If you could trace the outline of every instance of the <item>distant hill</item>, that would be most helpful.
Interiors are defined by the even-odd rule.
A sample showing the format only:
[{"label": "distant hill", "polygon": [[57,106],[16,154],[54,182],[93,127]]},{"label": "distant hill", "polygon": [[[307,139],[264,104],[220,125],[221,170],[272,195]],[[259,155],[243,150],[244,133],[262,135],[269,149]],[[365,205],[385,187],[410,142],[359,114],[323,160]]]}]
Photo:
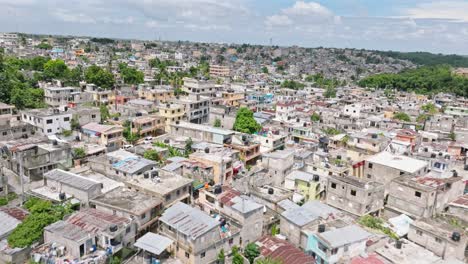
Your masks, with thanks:
[{"label": "distant hill", "polygon": [[406,60],[413,62],[415,64],[425,66],[431,66],[443,64],[449,65],[453,67],[468,67],[468,57],[459,55],[451,55],[435,54],[427,52],[406,52],[384,51],[372,51],[383,56],[387,56],[395,59]]}]

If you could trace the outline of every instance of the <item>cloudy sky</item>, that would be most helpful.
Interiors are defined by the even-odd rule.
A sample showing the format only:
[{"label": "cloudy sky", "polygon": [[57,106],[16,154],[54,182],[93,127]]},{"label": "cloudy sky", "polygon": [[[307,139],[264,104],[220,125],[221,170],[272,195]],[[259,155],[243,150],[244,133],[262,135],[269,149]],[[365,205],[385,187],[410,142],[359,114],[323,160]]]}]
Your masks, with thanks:
[{"label": "cloudy sky", "polygon": [[183,40],[210,42],[269,44],[271,37],[274,45],[297,45],[309,47],[348,47],[387,50],[418,51],[426,51],[448,53],[468,54],[468,0],[332,0],[299,1],[293,0],[0,0],[0,31],[13,31],[33,33],[79,35],[107,37],[148,39]]}]

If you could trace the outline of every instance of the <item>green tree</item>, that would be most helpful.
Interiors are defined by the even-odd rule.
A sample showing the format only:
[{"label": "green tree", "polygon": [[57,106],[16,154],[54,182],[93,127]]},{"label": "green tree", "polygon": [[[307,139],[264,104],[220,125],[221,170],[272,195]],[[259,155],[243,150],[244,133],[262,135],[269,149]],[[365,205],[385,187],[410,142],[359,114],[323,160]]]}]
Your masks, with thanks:
[{"label": "green tree", "polygon": [[81,66],[80,66],[68,71],[66,76],[65,79],[64,84],[67,86],[78,86],[81,80],[82,82],[83,80],[83,71]]},{"label": "green tree", "polygon": [[236,117],[233,128],[233,130],[240,132],[251,134],[255,133],[261,129],[261,125],[257,123],[253,116],[253,112],[249,109],[245,107],[241,107],[238,111]]},{"label": "green tree", "polygon": [[139,84],[144,82],[144,73],[136,69],[128,67],[128,65],[124,63],[120,63],[119,66],[120,72],[125,84],[135,84],[133,85]]},{"label": "green tree", "polygon": [[451,132],[450,132],[449,136],[450,140],[455,141],[456,141],[456,135],[453,131]]},{"label": "green tree", "polygon": [[106,105],[100,105],[99,107],[100,111],[101,121],[102,122],[106,121],[110,116],[109,110]]},{"label": "green tree", "polygon": [[416,119],[417,122],[419,123],[423,123],[427,120],[429,119],[429,115],[427,114],[420,114]]},{"label": "green tree", "polygon": [[331,87],[327,87],[325,91],[324,96],[326,98],[335,98],[336,96],[336,88],[329,86]]},{"label": "green tree", "polygon": [[411,119],[409,115],[403,112],[398,112],[393,115],[393,117],[394,119],[402,121],[409,122],[411,121]]},{"label": "green tree", "polygon": [[428,103],[426,104],[421,106],[421,110],[425,111],[424,112],[429,114],[432,115],[436,114],[438,111],[437,107],[432,103]]},{"label": "green tree", "polygon": [[254,243],[248,243],[244,250],[244,255],[249,261],[252,264],[254,263],[254,259],[260,255],[260,252],[258,246]]},{"label": "green tree", "polygon": [[74,148],[73,151],[73,157],[76,159],[81,159],[85,157],[86,157],[86,152],[84,148],[82,147],[78,147],[80,148]]},{"label": "green tree", "polygon": [[184,153],[187,158],[190,154],[191,154],[193,150],[192,149],[193,141],[191,137],[189,137],[185,142]]},{"label": "green tree", "polygon": [[87,83],[92,83],[100,87],[105,89],[109,89],[113,87],[115,82],[115,81],[114,77],[112,73],[98,66],[94,65],[86,69],[85,74],[85,79]]},{"label": "green tree", "polygon": [[268,68],[264,66],[263,68],[262,66],[262,73],[267,74],[269,73]]},{"label": "green tree", "polygon": [[76,130],[80,128],[80,125],[77,117],[75,116],[73,116],[70,122],[71,128],[72,130]]},{"label": "green tree", "polygon": [[232,262],[234,264],[244,264],[244,259],[241,254],[240,255],[239,248],[237,246],[233,246],[231,250],[232,252],[233,257]]},{"label": "green tree", "polygon": [[157,151],[153,149],[149,149],[145,151],[143,155],[144,157],[144,158],[155,161],[160,161],[161,159],[161,157]]},{"label": "green tree", "polygon": [[51,60],[47,61],[44,65],[44,70],[43,72],[45,80],[49,81],[55,79],[63,80],[67,77],[68,73],[68,68],[63,60],[58,59],[56,60]]},{"label": "green tree", "polygon": [[30,60],[30,66],[32,70],[37,71],[44,71],[44,67],[47,62],[51,60],[50,59],[49,57],[37,56]]},{"label": "green tree", "polygon": [[313,113],[311,116],[311,121],[314,122],[319,122],[321,120],[321,116],[317,113]]},{"label": "green tree", "polygon": [[214,122],[214,127],[218,128],[221,127],[222,123],[221,125],[221,120],[218,118],[216,118]]},{"label": "green tree", "polygon": [[220,264],[224,264],[225,262],[225,254],[224,249],[221,249],[217,257],[217,263]]}]

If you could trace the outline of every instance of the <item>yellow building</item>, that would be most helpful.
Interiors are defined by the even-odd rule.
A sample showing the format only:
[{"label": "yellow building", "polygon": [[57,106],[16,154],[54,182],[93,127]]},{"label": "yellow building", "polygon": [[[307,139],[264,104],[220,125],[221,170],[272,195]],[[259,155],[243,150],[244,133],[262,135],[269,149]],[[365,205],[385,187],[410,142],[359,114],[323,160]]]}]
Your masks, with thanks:
[{"label": "yellow building", "polygon": [[244,92],[228,91],[226,92],[222,92],[222,96],[224,104],[228,106],[232,106],[236,107],[240,106],[241,102],[245,99],[245,94]]},{"label": "yellow building", "polygon": [[185,114],[184,105],[177,104],[173,103],[168,103],[166,104],[162,104],[158,106],[158,111],[159,115],[162,119],[162,120],[165,124],[165,131],[168,132],[170,131],[170,126],[173,122],[180,121],[182,120]]},{"label": "yellow building", "polygon": [[174,92],[169,86],[162,86],[158,88],[156,87],[150,87],[141,86],[138,90],[138,98],[156,102],[165,103],[174,98],[175,97]]},{"label": "yellow building", "polygon": [[137,117],[132,120],[132,133],[139,133],[140,137],[151,136],[155,136],[163,134],[165,127],[165,125],[164,118],[154,115],[150,115],[152,116],[147,116]]}]

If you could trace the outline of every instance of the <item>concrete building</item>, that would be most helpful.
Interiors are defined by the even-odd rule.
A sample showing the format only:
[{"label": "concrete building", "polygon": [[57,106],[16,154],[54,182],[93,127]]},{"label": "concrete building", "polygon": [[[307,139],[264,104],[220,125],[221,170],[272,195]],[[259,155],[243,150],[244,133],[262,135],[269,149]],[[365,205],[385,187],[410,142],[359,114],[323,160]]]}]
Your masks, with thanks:
[{"label": "concrete building", "polygon": [[47,246],[53,243],[58,247],[64,247],[63,252],[57,253],[57,258],[77,258],[84,259],[87,255],[96,254],[93,248],[94,244],[99,249],[105,250],[113,255],[124,247],[129,246],[135,241],[135,226],[130,218],[126,218],[119,216],[99,211],[95,209],[85,209],[74,214],[65,220],[61,220],[50,225],[44,228],[44,242]]},{"label": "concrete building", "polygon": [[222,145],[232,143],[232,137],[235,132],[231,130],[216,128],[206,125],[202,125],[185,122],[180,122],[176,121],[175,123],[171,124],[171,134],[175,136],[180,136],[208,142]]},{"label": "concrete building", "polygon": [[184,106],[185,118],[188,122],[199,124],[206,123],[209,121],[209,114],[210,110],[211,98],[206,96],[203,96],[199,94],[189,94],[188,96],[180,97],[171,101]]},{"label": "concrete building", "polygon": [[230,75],[230,71],[229,67],[225,66],[210,64],[210,69],[209,73],[211,77],[229,77]]},{"label": "concrete building", "polygon": [[169,86],[151,86],[140,84],[138,87],[138,98],[143,99],[159,103],[159,104],[163,104],[170,101],[170,100],[174,98],[174,90]]},{"label": "concrete building", "polygon": [[43,186],[32,190],[31,191],[38,196],[56,202],[61,202],[73,198],[78,200],[82,207],[87,207],[90,200],[102,194],[101,190],[103,187],[101,183],[91,179],[66,171],[59,169],[55,169],[45,173],[44,172]]},{"label": "concrete building", "polygon": [[308,201],[320,199],[320,177],[319,175],[297,170],[294,170],[286,176],[285,181],[284,187],[295,192],[299,194],[303,197],[304,201]]},{"label": "concrete building", "polygon": [[35,127],[31,124],[20,121],[21,119],[20,115],[16,114],[15,107],[11,105],[3,104],[5,103],[0,103],[0,135],[2,140],[13,140],[22,138],[26,138],[35,135],[36,131]]},{"label": "concrete building", "polygon": [[164,119],[165,125],[165,130],[166,132],[170,132],[171,124],[175,123],[177,121],[181,122],[180,121],[184,118],[185,114],[185,110],[184,105],[173,103],[168,103],[164,104],[159,104],[158,107],[158,114]]},{"label": "concrete building", "polygon": [[87,107],[77,106],[79,107],[70,108],[68,111],[73,114],[72,115],[72,119],[76,120],[80,126],[83,126],[89,123],[99,123],[101,120],[101,116],[100,109],[97,107]]},{"label": "concrete building", "polygon": [[127,187],[121,187],[110,191],[93,199],[90,201],[91,207],[95,208],[100,211],[126,218],[130,218],[134,219],[137,226],[137,233],[139,234],[149,230],[154,226],[158,219],[158,215],[162,212],[162,200],[159,198],[150,196],[144,193],[133,190]]},{"label": "concrete building", "polygon": [[32,109],[34,110],[21,111],[21,120],[26,123],[28,123],[36,127],[36,130],[46,135],[52,135],[61,133],[65,130],[71,130],[71,126],[70,122],[72,118],[72,113],[67,111],[61,111],[57,109]]},{"label": "concrete building", "polygon": [[86,93],[81,92],[81,87],[67,87],[49,86],[47,85],[43,87],[44,93],[44,100],[46,104],[52,107],[55,107],[80,104],[87,102],[92,102],[92,94],[84,92]]},{"label": "concrete building", "polygon": [[279,186],[283,186],[285,182],[285,178],[290,172],[294,163],[294,151],[290,150],[281,150],[269,153],[263,155],[262,159],[262,163],[263,167],[269,170],[273,177],[273,181],[274,185]]},{"label": "concrete building", "polygon": [[140,137],[153,136],[157,136],[163,134],[164,134],[165,123],[163,118],[157,115],[147,115],[149,116],[144,116],[136,117],[131,119],[132,133],[139,134]]},{"label": "concrete building", "polygon": [[230,252],[233,245],[240,245],[240,230],[238,226],[235,222],[213,218],[201,211],[186,204],[179,202],[164,211],[160,219],[160,223],[159,232],[175,241],[178,246],[175,252],[175,256],[185,264],[211,263],[215,261],[220,250],[222,249],[226,252]]},{"label": "concrete building", "polygon": [[190,94],[195,95],[201,95],[211,97],[216,97],[216,92],[221,89],[218,87],[214,81],[208,81],[198,80],[191,78],[184,77],[183,80],[184,84],[183,85],[182,90]]},{"label": "concrete building", "polygon": [[123,128],[119,126],[109,125],[103,125],[96,123],[90,123],[82,126],[82,132],[81,134],[84,139],[89,141],[106,147],[108,151],[112,151],[120,148],[123,144]]},{"label": "concrete building", "polygon": [[449,224],[438,219],[433,219],[425,218],[423,219],[417,220],[412,223],[408,234],[408,239],[439,256],[444,260],[454,258],[462,261],[466,261],[466,249],[468,241],[468,237],[465,230],[461,228],[457,228]]},{"label": "concrete building", "polygon": [[229,184],[233,181],[234,171],[234,158],[235,152],[228,149],[220,148],[222,149],[212,149],[208,148],[203,151],[197,151],[189,155],[190,160],[202,163],[206,166],[212,168],[212,177],[210,174],[210,180],[213,180],[215,184],[223,184],[221,185]]},{"label": "concrete building", "polygon": [[362,216],[368,214],[378,214],[380,210],[384,208],[384,185],[381,183],[369,181],[369,182],[348,176],[344,177],[340,176],[329,176],[328,179],[326,200],[327,204],[358,216]]},{"label": "concrete building", "polygon": [[444,211],[449,203],[453,201],[462,194],[465,188],[465,184],[461,177],[435,178],[425,176],[419,177],[411,177],[403,176],[393,180],[389,185],[387,202],[385,210],[385,214],[391,217],[403,213],[415,218],[422,218],[432,217]]},{"label": "concrete building", "polygon": [[428,172],[428,162],[401,155],[394,155],[388,152],[382,152],[366,159],[365,160],[364,175],[364,179],[383,183],[386,187],[394,179],[404,175],[409,177],[422,175]]},{"label": "concrete building", "polygon": [[260,150],[260,144],[255,141],[255,137],[247,134],[234,134],[231,139],[231,143],[224,144],[229,147],[239,152],[239,159],[247,165],[255,165],[258,159],[261,155]]},{"label": "concrete building", "polygon": [[264,225],[263,220],[263,216],[264,206],[252,200],[250,197],[242,195],[238,191],[227,186],[216,186],[207,189],[200,189],[198,201],[200,203],[202,210],[209,214],[220,213],[223,215],[235,220],[241,225],[240,237],[241,237],[239,246],[244,246],[261,238]]}]

